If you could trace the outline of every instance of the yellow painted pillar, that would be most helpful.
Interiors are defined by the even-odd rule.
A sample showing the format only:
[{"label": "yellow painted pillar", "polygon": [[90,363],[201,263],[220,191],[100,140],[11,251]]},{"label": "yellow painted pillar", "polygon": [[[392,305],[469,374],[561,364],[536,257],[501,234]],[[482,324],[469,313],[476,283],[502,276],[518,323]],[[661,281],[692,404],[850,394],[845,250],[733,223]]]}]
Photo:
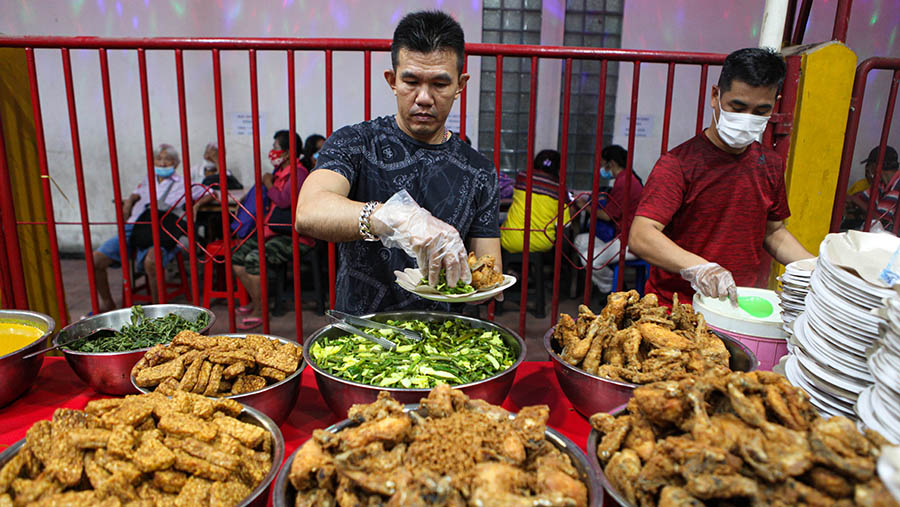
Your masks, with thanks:
[{"label": "yellow painted pillar", "polygon": [[[786,163],[786,186],[791,215],[786,222],[787,228],[807,250],[816,255],[820,243],[828,232],[840,165],[847,119],[857,60],[855,53],[842,43],[834,41],[814,45],[785,49],[785,56],[798,53],[801,57],[801,71],[793,120],[789,154]],[[775,278],[783,272],[783,267],[775,261],[771,272],[770,287],[776,287]]]},{"label": "yellow painted pillar", "polygon": [[[2,48],[0,52],[0,108],[7,161],[14,193],[14,203],[17,221],[38,222],[46,220],[43,198],[26,59],[24,49]],[[61,323],[56,296],[47,227],[43,225],[22,225],[17,228],[30,309],[50,315],[59,323]]]}]

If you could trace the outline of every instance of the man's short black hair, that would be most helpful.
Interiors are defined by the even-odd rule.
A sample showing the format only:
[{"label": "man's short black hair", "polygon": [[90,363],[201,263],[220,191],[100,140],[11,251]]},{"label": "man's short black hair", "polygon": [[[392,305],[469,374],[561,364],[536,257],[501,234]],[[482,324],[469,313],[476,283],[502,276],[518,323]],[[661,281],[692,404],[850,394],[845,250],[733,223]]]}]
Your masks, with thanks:
[{"label": "man's short black hair", "polygon": [[401,19],[394,32],[391,48],[392,67],[396,69],[398,62],[398,54],[401,49],[423,53],[431,53],[437,51],[451,51],[456,54],[458,74],[462,74],[464,59],[464,50],[465,42],[463,29],[460,24],[447,14],[439,11],[420,11],[408,14]]},{"label": "man's short black hair", "polygon": [[769,48],[745,48],[733,52],[726,57],[718,82],[719,89],[723,92],[730,91],[734,79],[743,82],[752,87],[776,87],[780,91],[785,79],[786,65],[782,56]]},{"label": "man's short black hair", "polygon": [[619,145],[608,145],[601,150],[601,158],[606,161],[614,161],[623,169],[625,169],[627,165],[627,150]]},{"label": "man's short black hair", "polygon": [[[273,139],[277,140],[278,144],[285,151],[289,151],[290,134],[288,130],[279,130],[274,134]],[[298,155],[303,153],[303,144],[301,139],[298,134],[294,133],[296,146],[295,148]]]}]

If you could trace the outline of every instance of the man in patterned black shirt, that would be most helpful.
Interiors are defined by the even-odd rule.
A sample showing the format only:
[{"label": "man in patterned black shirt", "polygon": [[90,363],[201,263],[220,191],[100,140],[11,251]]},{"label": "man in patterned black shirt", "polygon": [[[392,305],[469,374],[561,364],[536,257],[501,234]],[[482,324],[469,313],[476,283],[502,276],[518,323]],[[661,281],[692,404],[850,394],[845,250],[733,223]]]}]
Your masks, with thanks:
[{"label": "man in patterned black shirt", "polygon": [[489,254],[500,260],[499,197],[496,173],[490,161],[444,128],[453,103],[462,91],[470,75],[462,73],[464,57],[464,35],[460,25],[443,12],[420,12],[405,15],[395,30],[392,46],[392,68],[385,71],[385,78],[397,99],[398,113],[339,129],[323,144],[315,168],[301,188],[294,227],[304,235],[339,243],[339,264],[336,280],[336,309],[356,314],[403,309],[448,310],[448,305],[425,300],[396,286],[394,271],[418,265],[435,286],[443,268],[449,284],[472,279],[466,260],[467,248],[479,256]]}]

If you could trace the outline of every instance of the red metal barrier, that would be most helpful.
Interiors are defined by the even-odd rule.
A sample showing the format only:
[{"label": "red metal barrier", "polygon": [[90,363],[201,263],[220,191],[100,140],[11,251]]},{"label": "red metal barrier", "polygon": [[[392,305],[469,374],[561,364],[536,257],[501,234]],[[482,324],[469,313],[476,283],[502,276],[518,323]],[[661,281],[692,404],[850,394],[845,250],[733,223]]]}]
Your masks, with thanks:
[{"label": "red metal barrier", "polygon": [[[880,182],[885,149],[890,131],[900,83],[900,58],[873,57],[865,60],[859,64],[855,76],[845,136],[840,169],[831,219],[830,232],[838,232],[844,215],[850,174],[854,161],[854,154],[866,88],[869,81],[869,73],[874,70],[892,71],[892,79],[883,121],[879,145],[879,149],[873,181]],[[877,187],[871,189],[863,230],[868,231],[873,220],[879,195]],[[899,224],[897,203],[894,210],[893,231],[897,235]]]},{"label": "red metal barrier", "polygon": [[[107,50],[136,50],[138,59],[146,161],[151,190],[151,208],[156,206],[152,134],[150,124],[150,102],[147,88],[146,51],[174,51],[179,109],[181,150],[184,156],[185,202],[192,205],[183,60],[183,51],[207,51],[211,53],[220,175],[220,203],[227,203],[227,176],[220,52],[225,51],[248,51],[251,103],[253,114],[253,175],[259,190],[261,178],[256,60],[258,51],[284,51],[287,57],[289,131],[296,131],[295,51],[323,51],[325,58],[325,106],[326,137],[333,132],[333,52],[363,52],[364,119],[371,118],[371,52],[388,52],[390,40],[221,38],[202,39],[174,38],[135,39],[80,37],[0,37],[0,47],[26,48],[47,219],[43,224],[48,227],[59,308],[65,316],[65,299],[56,232],[57,225],[69,225],[55,220],[48,178],[46,153],[34,56],[35,47],[61,50],[66,88],[81,221],[75,223],[82,228],[93,310],[98,309],[91,251],[90,226],[102,223],[89,221],[80,154],[79,130],[75,116],[75,100],[69,51],[73,49],[96,49],[99,55],[112,179],[121,252],[125,253],[124,226],[107,57]],[[566,181],[571,71],[574,60],[600,60],[600,77],[593,179],[591,188],[590,227],[594,231],[597,207],[608,62],[629,62],[633,64],[627,171],[632,173],[641,64],[667,64],[666,94],[661,153],[668,149],[676,65],[698,66],[700,78],[695,129],[701,131],[707,100],[706,82],[710,66],[722,65],[724,54],[520,45],[467,44],[467,55],[496,58],[493,148],[495,166],[500,169],[503,57],[530,58],[530,88],[525,231],[531,230],[532,167],[537,106],[538,69],[540,58],[565,60],[561,180]],[[592,262],[582,263],[566,257],[562,249],[564,185],[561,189],[553,271],[552,313],[554,322],[558,313],[562,260],[585,272],[585,303],[590,302]],[[200,303],[197,277],[198,251],[193,231],[193,217],[188,213],[188,248],[191,266],[191,302]],[[293,233],[293,271],[297,339],[302,338],[299,246]],[[519,331],[525,333],[530,234],[524,234]],[[223,233],[226,290],[234,293],[235,281],[232,266],[232,237]],[[260,262],[260,279],[264,332],[269,330],[266,262]],[[335,303],[335,248],[329,243],[329,279],[330,307]],[[155,259],[160,259],[159,217],[152,218]],[[460,102],[460,134],[465,135],[467,93],[464,89]],[[297,168],[291,171],[292,208],[296,209]],[[236,329],[234,301],[228,298],[229,329]],[[164,266],[157,261],[155,274],[159,288],[164,286]],[[4,229],[14,223],[16,218],[3,208]],[[259,254],[264,259],[264,233],[258,226]],[[13,258],[19,246],[6,241],[7,258]],[[229,224],[229,207],[222,204],[221,221]],[[256,195],[258,224],[262,224],[260,191]],[[587,258],[595,256],[594,237],[591,233]],[[296,160],[297,148],[292,137],[290,145],[290,160]],[[627,249],[627,229],[622,232],[621,251]],[[0,178],[0,192],[9,191],[9,183]],[[5,277],[3,286],[20,283],[14,278]],[[127,290],[132,284],[126,269],[123,278]],[[619,256],[619,269],[624,270],[624,256]],[[16,270],[8,267],[7,272],[15,275]],[[494,318],[491,304],[488,318]],[[626,193],[626,210],[630,193]]]}]

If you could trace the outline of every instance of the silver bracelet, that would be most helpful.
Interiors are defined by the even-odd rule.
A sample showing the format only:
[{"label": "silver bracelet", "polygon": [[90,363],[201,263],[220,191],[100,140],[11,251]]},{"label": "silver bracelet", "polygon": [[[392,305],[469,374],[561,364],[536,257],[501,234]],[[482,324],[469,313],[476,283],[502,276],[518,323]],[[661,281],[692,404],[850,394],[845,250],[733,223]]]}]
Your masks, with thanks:
[{"label": "silver bracelet", "polygon": [[375,209],[380,203],[376,201],[368,201],[363,207],[360,213],[358,221],[359,225],[359,233],[365,241],[379,241],[379,238],[372,233],[371,228],[371,215]]}]

